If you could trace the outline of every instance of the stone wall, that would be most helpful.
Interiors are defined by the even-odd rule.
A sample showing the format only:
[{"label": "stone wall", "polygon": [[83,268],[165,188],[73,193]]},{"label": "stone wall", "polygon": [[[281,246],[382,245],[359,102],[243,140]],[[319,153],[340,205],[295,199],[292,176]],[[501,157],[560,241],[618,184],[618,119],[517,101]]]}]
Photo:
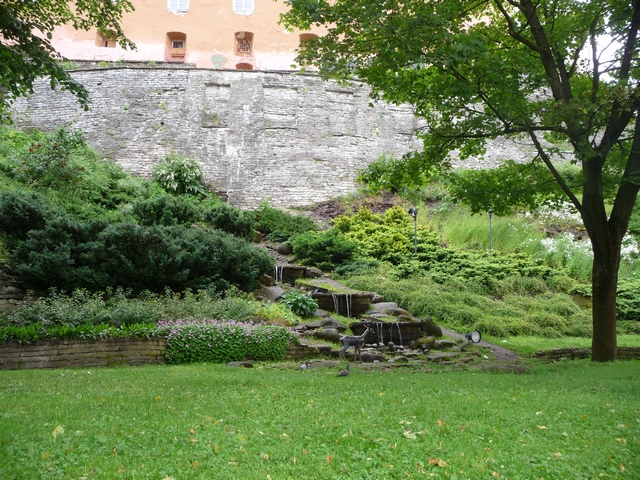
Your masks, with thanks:
[{"label": "stone wall", "polygon": [[[73,78],[87,88],[94,104],[91,111],[83,111],[68,92],[51,91],[47,81],[37,83],[32,98],[18,100],[14,106],[14,120],[18,127],[51,130],[61,126],[82,130],[93,147],[131,172],[146,177],[150,177],[155,166],[173,151],[200,160],[208,182],[230,203],[243,208],[254,208],[267,199],[272,206],[282,208],[308,205],[347,194],[357,188],[355,180],[358,171],[384,154],[399,157],[406,152],[421,149],[421,143],[414,133],[422,126],[409,105],[395,106],[371,100],[368,87],[360,82],[349,87],[323,81],[315,75],[278,72],[198,69],[187,66],[181,68],[132,64],[116,68],[86,68],[73,72]],[[530,155],[517,145],[498,142],[490,146],[483,166],[495,165],[506,158],[525,159]]]},{"label": "stone wall", "polygon": [[25,296],[25,291],[20,285],[17,279],[11,275],[5,265],[5,264],[0,263],[0,313],[7,312],[17,305]]},{"label": "stone wall", "polygon": [[21,345],[14,343],[0,345],[0,370],[17,369],[52,368],[87,367],[101,367],[127,365],[160,364],[165,362],[163,357],[166,346],[166,339],[162,338],[145,339],[120,338],[94,341],[76,340],[43,341],[28,345]]},{"label": "stone wall", "polygon": [[[533,356],[538,359],[557,360],[569,359],[570,360],[574,359],[591,358],[591,349],[587,348],[570,347],[568,348],[557,348],[552,350],[536,352]],[[618,347],[617,352],[617,360],[640,360],[640,347]]]},{"label": "stone wall", "polygon": [[[0,370],[48,368],[92,367],[108,367],[126,365],[164,364],[164,353],[166,346],[166,339],[162,338],[143,339],[123,338],[92,341],[78,340],[61,340],[37,342],[27,345],[22,345],[15,343],[0,344]],[[300,359],[331,354],[331,346],[313,346],[291,343],[287,349],[285,359]]]}]

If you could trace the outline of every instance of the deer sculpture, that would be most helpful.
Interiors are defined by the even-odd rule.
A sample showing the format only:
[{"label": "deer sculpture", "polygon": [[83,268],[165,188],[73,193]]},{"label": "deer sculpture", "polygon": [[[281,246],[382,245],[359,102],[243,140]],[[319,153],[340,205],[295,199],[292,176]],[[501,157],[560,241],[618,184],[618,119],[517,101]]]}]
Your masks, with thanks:
[{"label": "deer sculpture", "polygon": [[362,334],[358,336],[354,335],[346,336],[342,336],[341,339],[342,347],[339,353],[340,357],[344,360],[345,358],[344,354],[346,350],[350,347],[355,347],[355,357],[361,361],[361,349],[364,345],[365,339],[369,332],[373,332],[369,325],[366,325],[366,329]]}]

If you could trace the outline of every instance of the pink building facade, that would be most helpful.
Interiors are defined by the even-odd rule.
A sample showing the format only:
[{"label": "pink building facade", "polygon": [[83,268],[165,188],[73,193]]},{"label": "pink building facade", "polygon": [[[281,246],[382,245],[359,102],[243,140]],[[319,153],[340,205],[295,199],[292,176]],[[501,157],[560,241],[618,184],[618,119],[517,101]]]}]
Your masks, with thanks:
[{"label": "pink building facade", "polygon": [[124,15],[122,23],[125,34],[137,45],[137,50],[126,50],[99,31],[77,31],[70,27],[58,28],[51,43],[63,57],[71,60],[173,62],[194,64],[201,68],[273,70],[294,70],[295,51],[303,40],[321,33],[320,31],[311,32],[289,31],[279,24],[279,17],[287,8],[283,0],[132,0],[135,11]]}]

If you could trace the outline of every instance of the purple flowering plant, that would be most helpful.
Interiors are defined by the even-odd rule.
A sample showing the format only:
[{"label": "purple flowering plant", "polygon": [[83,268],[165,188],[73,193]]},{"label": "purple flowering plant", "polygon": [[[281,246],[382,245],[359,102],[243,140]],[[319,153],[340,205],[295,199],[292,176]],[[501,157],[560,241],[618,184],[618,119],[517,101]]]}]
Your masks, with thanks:
[{"label": "purple flowering plant", "polygon": [[285,357],[287,346],[292,342],[300,342],[297,334],[289,328],[279,326],[229,320],[199,319],[197,320],[171,320],[158,322],[158,329],[166,334],[167,340],[165,355],[165,359],[168,364],[176,364],[202,362],[222,363],[250,358],[256,360],[280,360]]}]

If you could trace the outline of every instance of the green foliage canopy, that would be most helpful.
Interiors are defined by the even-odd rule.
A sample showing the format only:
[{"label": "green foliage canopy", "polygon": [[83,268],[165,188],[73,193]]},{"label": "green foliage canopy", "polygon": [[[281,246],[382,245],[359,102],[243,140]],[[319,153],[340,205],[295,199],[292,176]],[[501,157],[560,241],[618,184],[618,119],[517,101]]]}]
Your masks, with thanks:
[{"label": "green foliage canopy", "polygon": [[[373,88],[373,96],[395,103],[410,103],[426,125],[419,133],[424,141],[424,151],[406,156],[404,170],[422,172],[450,167],[450,153],[456,151],[460,159],[484,155],[487,141],[498,137],[526,143],[532,147],[531,166],[547,167],[548,174],[580,213],[594,248],[593,300],[593,358],[602,361],[616,359],[615,301],[621,245],[640,186],[640,78],[639,57],[640,3],[617,0],[511,0],[416,2],[398,2],[390,0],[290,0],[291,9],[281,17],[285,25],[303,29],[324,26],[328,33],[305,43],[298,55],[299,64],[316,66],[322,76],[347,81],[355,77],[365,81]],[[559,157],[580,163],[585,178],[578,195],[553,164]],[[511,191],[520,189],[536,179],[535,168],[506,179],[504,186]],[[485,195],[484,211],[506,199],[504,195]],[[507,200],[531,202],[534,195],[515,195]],[[608,177],[617,180],[611,191],[604,186]],[[608,193],[613,192],[612,210],[607,211]]]},{"label": "green foliage canopy", "polygon": [[62,58],[52,46],[51,41],[56,26],[71,25],[74,29],[87,31],[94,28],[118,42],[123,48],[135,48],[134,44],[125,36],[120,24],[123,14],[135,9],[129,0],[110,1],[94,0],[59,1],[53,0],[25,1],[21,0],[4,0],[0,5],[0,119],[6,118],[11,104],[16,98],[32,93],[34,81],[41,77],[49,77],[52,90],[59,87],[77,96],[83,107],[88,108],[90,101],[87,90],[74,80],[59,62]]}]

